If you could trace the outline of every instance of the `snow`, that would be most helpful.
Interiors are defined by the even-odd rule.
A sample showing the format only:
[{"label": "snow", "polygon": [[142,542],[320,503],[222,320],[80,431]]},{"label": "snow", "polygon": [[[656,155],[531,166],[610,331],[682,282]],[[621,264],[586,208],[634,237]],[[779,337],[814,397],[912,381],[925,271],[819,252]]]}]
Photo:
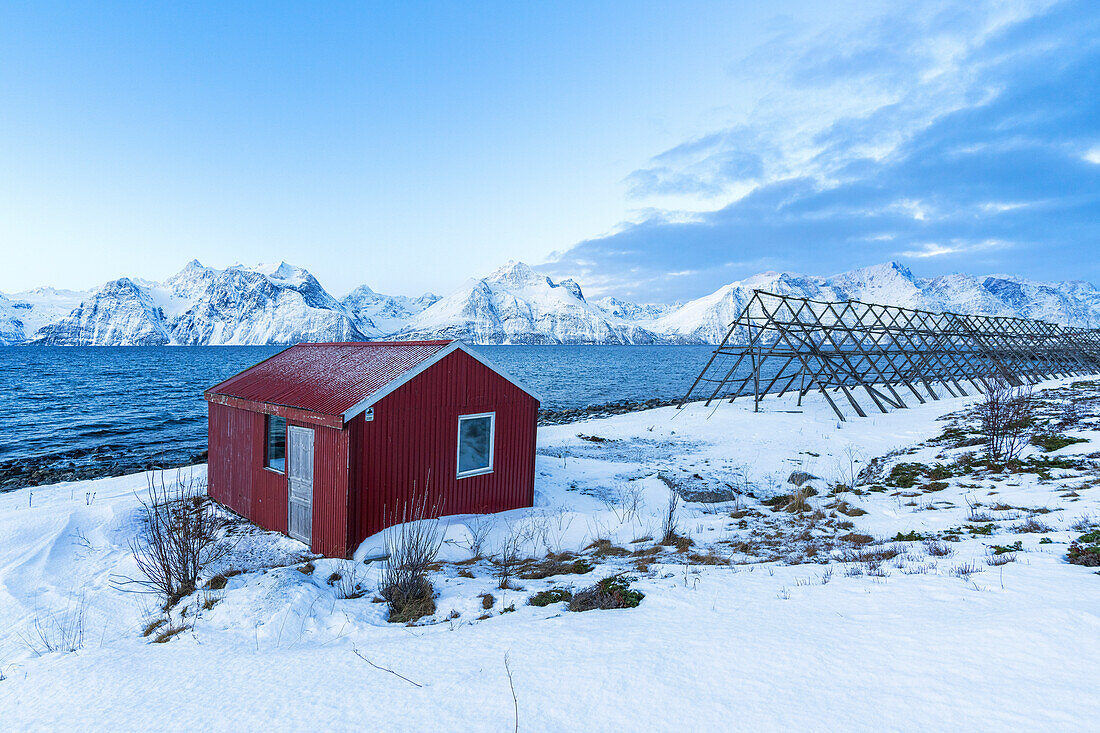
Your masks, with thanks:
[{"label": "snow", "polygon": [[[785,533],[785,560],[745,557],[730,565],[698,565],[667,549],[634,584],[646,597],[636,609],[569,613],[560,603],[540,609],[524,604],[530,593],[554,586],[581,586],[630,566],[630,558],[605,558],[591,574],[519,581],[525,590],[498,590],[485,562],[466,564],[475,517],[446,517],[445,566],[431,576],[438,594],[436,616],[410,627],[386,623],[384,604],[372,603],[379,565],[317,558],[312,574],[302,573],[304,545],[258,529],[241,535],[230,562],[249,571],[231,578],[212,609],[200,610],[201,593],[172,612],[193,627],[165,644],[151,644],[140,629],[159,614],[152,599],[118,591],[109,580],[135,573],[126,545],[138,530],[137,498],[146,486],[144,474],[0,493],[0,715],[8,729],[95,726],[108,729],[234,729],[272,722],[280,729],[372,727],[480,730],[511,729],[515,723],[508,660],[523,730],[724,729],[1084,729],[1100,714],[1094,668],[1100,645],[1100,581],[1089,571],[1062,559],[1077,519],[1100,516],[1100,489],[1085,476],[1055,473],[1049,480],[1026,474],[959,478],[910,507],[901,494],[871,493],[847,498],[868,513],[851,518],[855,531],[886,538],[897,532],[941,530],[967,522],[968,502],[1044,508],[1050,532],[1015,534],[1007,521],[991,536],[962,534],[951,557],[929,557],[914,543],[878,577],[848,575],[843,556],[794,564],[788,552],[804,529],[795,515],[769,512],[750,496],[740,498],[749,530],[701,504],[684,503],[679,523],[699,551],[727,551],[753,531]],[[670,491],[658,475],[751,483],[758,498],[792,489],[785,479],[795,469],[835,481],[851,454],[861,461],[902,449],[891,460],[933,462],[950,449],[927,441],[944,431],[942,416],[973,404],[974,398],[949,399],[839,424],[821,399],[808,396],[801,407],[786,398],[765,400],[754,415],[751,401],[653,410],[539,429],[535,508],[488,517],[490,549],[511,532],[535,529],[533,543],[577,552],[597,536],[629,548],[649,546],[631,542],[655,531]],[[87,600],[86,640],[77,652],[34,655],[23,639],[33,633],[34,615],[64,614],[77,596]],[[368,595],[342,601],[325,579],[357,566]],[[1023,543],[1015,563],[987,565],[990,544]],[[1051,455],[1090,455],[1100,440],[1100,429],[1070,431],[1088,440]],[[613,493],[636,493],[642,504],[630,517]],[[951,570],[967,562],[980,569],[966,580]],[[359,548],[360,559],[378,552],[379,536]],[[485,612],[478,595],[493,593],[493,608]],[[185,475],[204,476],[200,465]]]},{"label": "snow", "polygon": [[337,302],[306,269],[283,262],[214,269],[193,260],[164,283],[122,278],[89,292],[40,290],[0,297],[0,345],[35,340],[42,343],[103,345],[168,344],[251,345],[316,340],[458,338],[485,344],[584,343],[719,343],[754,289],[829,301],[850,299],[930,310],[981,315],[1018,316],[1089,328],[1100,322],[1100,290],[1083,281],[1048,283],[1001,275],[980,278],[961,273],[923,280],[898,263],[884,263],[824,278],[781,272],[765,272],[724,286],[701,298],[673,305],[629,303],[610,296],[588,303],[580,284],[569,278],[556,283],[522,262],[512,261],[485,277],[472,279],[442,299],[428,292],[418,298],[378,294],[364,284]]},{"label": "snow", "polygon": [[5,295],[0,294],[0,345],[19,343],[32,337],[39,328],[59,320],[71,312],[89,293],[85,291],[75,291],[42,287],[27,291]]},{"label": "snow", "polygon": [[426,293],[418,298],[384,295],[376,292],[366,285],[361,285],[340,300],[342,306],[354,317],[358,326],[364,333],[371,334],[371,329],[379,336],[386,336],[397,332],[406,326],[410,319],[438,300],[439,297],[431,293]]},{"label": "snow", "polygon": [[475,343],[502,344],[547,344],[562,343],[617,344],[654,343],[660,339],[642,327],[606,313],[585,301],[580,287],[570,279],[556,283],[523,263],[512,261],[482,279],[475,279],[416,314],[396,337],[404,339],[440,338],[460,338]]},{"label": "snow", "polygon": [[69,315],[43,328],[34,341],[52,345],[255,345],[293,343],[301,341],[348,341],[368,338],[356,326],[352,317],[305,269],[282,263],[245,267],[237,265],[223,270],[208,268],[193,260],[181,271],[162,283],[121,279],[108,283],[85,299]]}]

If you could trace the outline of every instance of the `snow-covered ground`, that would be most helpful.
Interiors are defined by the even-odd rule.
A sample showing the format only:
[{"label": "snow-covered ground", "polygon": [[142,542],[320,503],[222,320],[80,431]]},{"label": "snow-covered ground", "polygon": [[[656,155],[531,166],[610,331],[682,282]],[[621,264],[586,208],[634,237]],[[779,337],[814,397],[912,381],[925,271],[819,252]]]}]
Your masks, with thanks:
[{"label": "snow-covered ground", "polygon": [[[1066,380],[1044,384],[1058,400],[1075,399],[1085,416],[1058,433],[1088,440],[1047,453],[1029,446],[1023,456],[1060,459],[1032,472],[961,471],[956,458],[971,452],[962,416],[974,398],[950,399],[840,424],[819,398],[767,400],[755,415],[750,402],[647,411],[540,429],[535,508],[485,518],[449,517],[440,568],[432,574],[438,612],[413,626],[387,623],[385,604],[373,602],[379,565],[308,557],[302,545],[279,535],[242,528],[232,557],[209,571],[241,570],[220,591],[201,590],[175,607],[160,630],[143,637],[146,625],[165,617],[153,598],[120,591],[110,581],[137,574],[127,545],[140,529],[138,496],[147,486],[144,474],[0,493],[0,728],[16,729],[335,729],[512,730],[520,730],[937,729],[1086,729],[1100,717],[1095,661],[1100,655],[1100,576],[1064,560],[1068,543],[1100,518],[1098,386],[1075,389]],[[471,561],[473,536],[486,523],[485,555],[512,537],[523,537],[528,554],[575,553],[596,566],[590,573],[515,580],[520,589],[499,590],[490,560]],[[578,589],[625,570],[645,596],[638,608],[570,613],[562,602],[541,608],[525,604],[531,594],[553,587]],[[719,504],[683,502],[677,515],[682,547],[656,545],[671,485],[689,492],[726,492],[732,501]],[[82,648],[44,653],[34,625],[51,630],[84,611]],[[798,489],[787,481],[794,471],[813,475],[807,511],[792,512],[760,502]],[[343,600],[330,575],[353,572],[366,596]],[[857,492],[829,490],[863,470]],[[186,629],[163,644],[151,641],[162,629]],[[371,538],[356,556],[376,555],[380,538]],[[892,470],[899,462],[924,465],[909,472]],[[913,541],[888,541],[899,533],[918,533]]]}]

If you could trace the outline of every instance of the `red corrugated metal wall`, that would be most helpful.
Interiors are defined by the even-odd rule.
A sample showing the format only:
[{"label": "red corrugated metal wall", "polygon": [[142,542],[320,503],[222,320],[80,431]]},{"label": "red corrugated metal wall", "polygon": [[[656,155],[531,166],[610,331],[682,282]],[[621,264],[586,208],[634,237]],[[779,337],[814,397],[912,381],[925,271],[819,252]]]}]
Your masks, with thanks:
[{"label": "red corrugated metal wall", "polygon": [[208,403],[208,489],[211,497],[264,528],[285,533],[287,524],[287,488],[285,476],[263,469],[264,445],[264,414]]},{"label": "red corrugated metal wall", "polygon": [[[208,402],[208,490],[212,498],[264,528],[285,533],[287,529],[287,481],[285,475],[264,468],[264,414]],[[314,479],[312,551],[340,558],[346,554],[347,526],[348,431],[316,426],[292,420],[287,423],[314,429]]]},{"label": "red corrugated metal wall", "polygon": [[[351,440],[348,540],[351,551],[365,538],[392,523],[392,517],[417,495],[429,487],[429,506],[435,504],[443,515],[494,512],[533,505],[536,433],[538,401],[464,352],[456,351],[374,405],[374,420],[366,422],[361,414],[345,428]],[[495,411],[494,469],[492,473],[456,479],[458,416]]]},{"label": "red corrugated metal wall", "polygon": [[312,538],[311,549],[315,552],[332,557],[345,557],[347,553],[348,457],[348,441],[349,431],[317,426],[314,430],[314,456]]}]

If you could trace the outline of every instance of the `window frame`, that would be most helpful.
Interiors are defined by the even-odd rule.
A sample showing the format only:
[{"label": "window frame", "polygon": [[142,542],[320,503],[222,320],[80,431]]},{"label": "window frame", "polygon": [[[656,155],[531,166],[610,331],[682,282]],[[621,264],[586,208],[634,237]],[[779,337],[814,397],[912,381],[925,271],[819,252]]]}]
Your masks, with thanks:
[{"label": "window frame", "polygon": [[[460,479],[469,477],[489,474],[494,471],[495,451],[495,412],[488,412],[459,415],[457,423],[456,450],[456,478]],[[469,470],[464,472],[460,470],[461,466],[462,426],[464,420],[486,418],[490,419],[489,433],[488,467]]]},{"label": "window frame", "polygon": [[[281,476],[286,476],[287,449],[288,443],[287,438],[289,423],[286,418],[278,415],[268,414],[264,414],[264,421],[263,448],[263,469],[277,474]],[[282,470],[270,465],[270,459],[269,452],[270,444],[271,424],[273,419],[280,419],[283,423],[283,466]]]}]

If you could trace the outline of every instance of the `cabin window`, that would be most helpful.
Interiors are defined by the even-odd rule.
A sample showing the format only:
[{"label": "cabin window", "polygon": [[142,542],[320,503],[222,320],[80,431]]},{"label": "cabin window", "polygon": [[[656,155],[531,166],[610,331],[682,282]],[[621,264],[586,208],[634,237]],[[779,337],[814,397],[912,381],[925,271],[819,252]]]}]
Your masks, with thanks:
[{"label": "cabin window", "polygon": [[493,452],[495,413],[460,416],[458,434],[458,464],[457,477],[463,477],[488,473],[493,470]]},{"label": "cabin window", "polygon": [[265,422],[265,467],[272,469],[281,473],[285,473],[286,457],[286,422],[285,418],[272,415],[267,415]]}]

